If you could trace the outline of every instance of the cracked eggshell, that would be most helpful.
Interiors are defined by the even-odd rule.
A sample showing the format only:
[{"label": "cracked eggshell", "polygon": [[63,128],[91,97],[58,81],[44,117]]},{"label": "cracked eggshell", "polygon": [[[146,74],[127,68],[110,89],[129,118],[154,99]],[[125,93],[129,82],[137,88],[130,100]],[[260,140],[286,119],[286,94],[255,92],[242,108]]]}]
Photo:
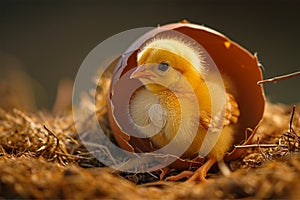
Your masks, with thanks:
[{"label": "cracked eggshell", "polygon": [[[136,40],[129,48],[129,53],[122,55],[114,71],[108,98],[108,115],[113,134],[120,147],[130,152],[151,152],[157,148],[150,139],[139,138],[130,136],[130,132],[134,129],[128,118],[128,106],[130,98],[134,91],[138,86],[138,81],[129,79],[130,73],[137,65],[137,54],[138,50],[147,40],[163,30],[173,30],[184,34],[190,37],[199,43],[209,54],[218,68],[221,74],[230,78],[235,87],[234,96],[239,105],[240,115],[238,122],[239,126],[234,136],[234,145],[249,143],[255,132],[263,116],[265,101],[263,89],[261,85],[257,85],[258,81],[262,80],[262,75],[257,57],[236,43],[232,41],[222,34],[216,31],[206,27],[194,24],[186,23],[175,23],[162,26],[152,30]],[[181,169],[190,167],[193,165],[201,165],[202,162],[178,159],[171,166]],[[236,149],[232,147],[231,151],[225,155],[225,160],[228,161],[238,158],[242,153],[242,149]],[[255,131],[245,131],[249,128]]]}]

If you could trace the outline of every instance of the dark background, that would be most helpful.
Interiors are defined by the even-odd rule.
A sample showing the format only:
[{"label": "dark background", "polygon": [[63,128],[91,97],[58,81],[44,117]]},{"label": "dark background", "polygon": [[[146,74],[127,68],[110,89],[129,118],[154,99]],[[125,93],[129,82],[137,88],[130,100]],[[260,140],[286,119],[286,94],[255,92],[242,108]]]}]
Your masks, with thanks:
[{"label": "dark background", "polygon": [[[3,62],[0,66],[0,72],[6,68],[16,65],[23,70],[34,80],[37,103],[40,108],[50,108],[54,102],[58,81],[65,77],[75,78],[77,70],[88,53],[103,40],[122,31],[134,28],[154,26],[187,19],[192,22],[208,26],[224,34],[253,53],[257,52],[260,60],[264,67],[264,77],[267,78],[300,70],[300,6],[299,1],[213,1],[166,0],[164,1],[154,0],[140,1],[136,0],[122,1],[111,0],[103,2],[99,1],[0,1],[0,58]],[[266,94],[272,102],[295,103],[300,102],[300,95],[299,90],[300,76],[274,84],[270,83],[265,86]]]}]

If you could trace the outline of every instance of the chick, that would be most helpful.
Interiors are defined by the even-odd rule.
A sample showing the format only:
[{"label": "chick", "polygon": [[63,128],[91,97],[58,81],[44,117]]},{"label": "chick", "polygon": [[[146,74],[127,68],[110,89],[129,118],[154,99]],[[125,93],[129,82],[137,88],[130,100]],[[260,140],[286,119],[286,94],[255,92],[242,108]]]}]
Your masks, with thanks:
[{"label": "chick", "polygon": [[[204,55],[199,48],[194,46],[191,42],[179,37],[163,37],[159,38],[155,38],[147,43],[138,53],[137,58],[138,68],[131,74],[130,78],[139,80],[145,85],[134,93],[130,103],[130,114],[142,133],[150,138],[157,146],[162,147],[166,145],[171,141],[175,139],[175,144],[179,147],[189,145],[186,150],[181,156],[181,158],[193,158],[206,151],[208,160],[198,169],[194,172],[190,171],[185,171],[175,176],[167,178],[170,180],[178,180],[186,177],[190,180],[198,180],[205,181],[206,174],[211,167],[217,160],[222,159],[225,153],[229,150],[232,145],[235,126],[238,120],[239,114],[238,105],[233,96],[226,89],[225,98],[220,97],[220,101],[211,99],[211,97],[216,97],[222,91],[222,87],[214,82],[216,76],[207,70],[207,66]],[[221,123],[220,135],[216,139],[213,133],[207,132],[211,126],[217,123]],[[213,118],[213,107],[220,113],[225,113],[224,120],[219,116]],[[193,135],[195,131],[193,142],[188,141]],[[204,143],[205,137],[208,137],[208,142]],[[220,102],[225,102],[225,111],[223,104]]]}]

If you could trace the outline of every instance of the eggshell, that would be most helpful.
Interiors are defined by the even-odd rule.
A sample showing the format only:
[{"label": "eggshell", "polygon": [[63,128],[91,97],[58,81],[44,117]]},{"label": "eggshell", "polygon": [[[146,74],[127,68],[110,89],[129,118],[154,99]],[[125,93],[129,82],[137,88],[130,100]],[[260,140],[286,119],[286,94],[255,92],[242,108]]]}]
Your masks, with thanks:
[{"label": "eggshell", "polygon": [[[222,34],[207,27],[189,23],[174,23],[158,27],[144,35],[131,45],[132,52],[123,55],[118,64],[116,65],[111,84],[108,100],[108,115],[113,134],[120,147],[130,152],[151,152],[157,148],[150,139],[139,138],[131,136],[128,134],[132,128],[124,113],[128,112],[127,107],[132,91],[136,89],[138,81],[130,80],[127,72],[137,66],[136,58],[137,54],[137,49],[148,39],[156,34],[158,30],[165,29],[174,30],[184,34],[192,38],[204,47],[216,64],[221,74],[231,78],[236,90],[234,93],[235,98],[238,103],[240,111],[240,115],[238,123],[239,127],[234,136],[234,145],[245,143],[249,143],[255,132],[255,130],[262,118],[264,110],[265,100],[262,86],[256,84],[258,81],[262,80],[262,76],[257,57],[236,43],[232,41]],[[189,168],[196,163],[192,160],[186,160],[178,159],[171,166],[180,169]],[[243,150],[232,147],[231,151],[225,155],[225,160],[228,161],[235,159],[240,156]],[[121,128],[120,123],[129,125]],[[247,127],[254,131],[246,131]],[[197,165],[201,165],[202,162],[197,162]]]}]

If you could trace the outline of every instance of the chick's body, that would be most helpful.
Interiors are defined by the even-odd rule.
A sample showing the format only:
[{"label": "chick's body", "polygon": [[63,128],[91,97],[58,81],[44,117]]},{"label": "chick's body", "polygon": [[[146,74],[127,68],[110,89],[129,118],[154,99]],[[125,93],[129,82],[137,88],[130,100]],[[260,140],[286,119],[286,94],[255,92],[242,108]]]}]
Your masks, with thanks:
[{"label": "chick's body", "polygon": [[[162,147],[173,141],[175,154],[177,147],[187,147],[180,158],[193,158],[201,154],[206,153],[208,158],[212,160],[209,165],[211,165],[218,159],[222,158],[232,145],[234,128],[233,124],[237,122],[239,114],[238,106],[233,96],[226,92],[223,99],[220,95],[220,101],[211,99],[222,93],[222,87],[214,82],[215,75],[207,73],[205,63],[200,49],[197,49],[187,42],[177,38],[161,38],[150,41],[138,54],[138,68],[132,73],[131,78],[137,78],[146,85],[136,91],[131,100],[130,105],[130,114],[133,120],[140,128],[141,133],[147,135],[155,134],[151,139],[158,147]],[[213,110],[217,110],[217,115],[213,114]],[[222,113],[226,113],[222,121]],[[215,131],[207,131],[211,129]],[[217,123],[222,123],[221,126]]]}]

